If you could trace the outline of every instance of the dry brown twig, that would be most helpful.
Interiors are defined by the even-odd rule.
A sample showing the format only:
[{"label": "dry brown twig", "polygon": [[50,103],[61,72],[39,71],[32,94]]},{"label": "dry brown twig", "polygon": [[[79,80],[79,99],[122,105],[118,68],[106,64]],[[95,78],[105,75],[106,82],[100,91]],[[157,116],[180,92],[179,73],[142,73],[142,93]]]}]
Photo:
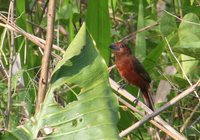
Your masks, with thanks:
[{"label": "dry brown twig", "polygon": [[[160,124],[154,120],[152,119],[153,120],[149,120],[149,122],[164,132],[168,135],[172,137],[172,138],[176,138],[176,135],[172,132],[167,129]],[[133,106],[123,99],[119,97],[118,98],[119,102],[120,102],[133,111],[141,115],[141,116],[145,116],[145,114],[137,109],[137,108]],[[122,136],[124,135],[120,136],[120,137],[124,137]],[[130,131],[132,131],[131,128]]]},{"label": "dry brown twig", "polygon": [[[12,97],[11,99],[12,93],[12,73],[13,65],[14,49],[14,33],[15,32],[11,31],[11,36],[10,51],[9,64],[8,79],[8,96],[7,94],[8,98],[7,105],[6,113],[5,116],[6,114],[6,119],[5,123],[6,129],[11,129],[9,128],[10,126],[10,114],[12,102]],[[8,18],[11,21],[15,20],[14,19],[14,11],[15,1],[13,0],[14,1],[10,1],[9,11]]]},{"label": "dry brown twig", "polygon": [[[166,37],[165,36],[165,40],[170,51],[170,52],[178,64],[183,74],[183,75],[190,85],[191,87],[192,85],[192,84],[188,77],[187,76],[182,66],[177,58],[173,52],[169,43]],[[196,96],[200,103],[200,98],[196,91],[194,91],[194,92]]]},{"label": "dry brown twig", "polygon": [[49,63],[51,54],[51,50],[53,43],[54,26],[55,14],[55,4],[56,6],[55,0],[50,0],[52,1],[49,1],[48,9],[47,20],[47,31],[46,40],[46,44],[43,57],[42,58],[41,72],[40,76],[38,92],[38,95],[36,107],[36,113],[40,110],[41,104],[42,104],[45,97],[48,83],[48,77]]},{"label": "dry brown twig", "polygon": [[193,22],[186,20],[183,19],[178,17],[179,16],[174,15],[169,12],[165,10],[162,10],[165,12],[169,15],[174,17],[179,20],[193,25],[197,25],[200,26],[200,24],[198,23]]},{"label": "dry brown twig", "polygon": [[[169,49],[170,52],[178,64],[183,74],[183,75],[188,82],[191,87],[192,85],[192,84],[188,77],[187,76],[182,66],[172,50],[170,45],[166,37],[165,40]],[[199,101],[194,110],[192,110],[192,112],[188,118],[186,120],[180,130],[180,132],[184,132],[183,131],[186,127],[190,120],[197,110],[200,104],[200,98],[197,92],[194,90],[193,93],[194,91],[196,98],[197,96],[198,101]]]},{"label": "dry brown twig", "polygon": [[[4,27],[10,30],[20,34],[27,38],[29,40],[33,42],[33,43],[37,45],[44,50],[45,49],[45,45],[46,41],[29,33],[28,33],[19,27],[14,23],[10,21],[7,21],[7,19],[4,15],[0,13],[0,21],[4,22],[5,24],[0,23],[0,26]],[[64,54],[65,51],[61,48],[55,45],[53,45],[53,49],[54,49]],[[63,59],[58,55],[54,53],[51,54],[58,60],[59,60]]]},{"label": "dry brown twig", "polygon": [[180,132],[183,132],[188,125],[190,121],[195,113],[196,112],[197,112],[200,106],[200,102],[198,102],[198,103],[194,108],[189,116],[184,122],[184,123],[180,129]]},{"label": "dry brown twig", "polygon": [[127,41],[131,40],[134,35],[135,37],[137,33],[145,31],[150,29],[160,24],[158,23],[160,22],[156,22],[150,25],[140,29],[137,31],[130,34],[126,36],[120,40],[119,41],[119,42],[123,41]]},{"label": "dry brown twig", "polygon": [[[171,106],[175,104],[183,98],[188,95],[192,92],[193,92],[200,82],[199,80],[197,83],[189,88],[183,92],[181,93],[170,101],[158,109],[154,112],[146,116],[141,120],[137,122],[126,130],[130,130],[126,132],[126,131],[121,132],[120,134],[123,136],[125,135],[132,130],[137,128],[138,127],[143,124],[150,119],[161,113],[161,112],[165,110]],[[176,139],[181,139],[177,137]]]}]

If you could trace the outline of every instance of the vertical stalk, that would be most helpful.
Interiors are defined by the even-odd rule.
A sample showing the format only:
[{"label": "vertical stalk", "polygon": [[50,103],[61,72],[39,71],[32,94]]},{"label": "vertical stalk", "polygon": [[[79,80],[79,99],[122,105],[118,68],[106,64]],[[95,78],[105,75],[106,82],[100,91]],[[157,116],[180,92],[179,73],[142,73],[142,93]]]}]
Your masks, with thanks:
[{"label": "vertical stalk", "polygon": [[[5,113],[6,117],[5,124],[6,129],[10,129],[10,115],[11,109],[12,99],[11,95],[12,97],[12,75],[13,63],[14,47],[14,33],[15,32],[11,31],[11,39],[10,50],[9,65],[8,80],[8,93],[7,97],[8,99],[7,104],[6,115]],[[8,19],[9,23],[11,20],[13,23],[14,19],[14,6],[15,0],[11,0],[13,1],[10,1],[10,5],[9,10]]]},{"label": "vertical stalk", "polygon": [[48,82],[48,77],[49,63],[51,54],[51,50],[53,42],[54,25],[55,15],[55,0],[49,0],[48,10],[47,17],[47,28],[46,39],[46,43],[44,53],[42,60],[42,63],[40,77],[39,84],[38,95],[36,107],[36,114],[40,109],[42,103],[43,103],[46,93]]}]

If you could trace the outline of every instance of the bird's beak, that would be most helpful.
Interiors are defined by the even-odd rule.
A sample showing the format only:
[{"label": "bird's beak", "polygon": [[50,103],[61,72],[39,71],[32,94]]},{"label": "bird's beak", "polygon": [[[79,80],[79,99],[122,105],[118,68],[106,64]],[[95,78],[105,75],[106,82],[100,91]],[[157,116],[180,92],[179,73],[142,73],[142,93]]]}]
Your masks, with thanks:
[{"label": "bird's beak", "polygon": [[111,49],[115,51],[119,51],[120,50],[115,44],[112,44],[108,47]]}]

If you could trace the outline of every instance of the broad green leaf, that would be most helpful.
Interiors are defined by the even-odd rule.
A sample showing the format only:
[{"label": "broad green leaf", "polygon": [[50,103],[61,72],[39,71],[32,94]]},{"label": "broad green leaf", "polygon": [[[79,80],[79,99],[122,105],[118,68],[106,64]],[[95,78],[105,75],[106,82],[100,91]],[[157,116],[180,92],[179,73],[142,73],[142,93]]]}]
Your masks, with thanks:
[{"label": "broad green leaf", "polygon": [[160,31],[162,35],[162,36],[166,37],[172,33],[177,31],[176,20],[175,18],[170,15],[166,13],[163,13],[163,14],[160,20]]},{"label": "broad green leaf", "polygon": [[179,47],[175,46],[173,49],[175,52],[187,55],[195,58],[199,59],[200,53],[200,46],[199,48],[200,44],[200,40],[199,42],[193,42],[189,43],[189,42],[186,44],[182,44],[181,47]]},{"label": "broad green leaf", "polygon": [[60,8],[58,12],[56,14],[56,21],[59,20],[68,20],[70,17],[72,11],[71,10],[72,6],[71,8],[72,5],[71,4],[67,4],[66,1]]},{"label": "broad green leaf", "polygon": [[[200,31],[199,26],[200,28],[200,22],[198,16],[192,13],[190,13],[188,14],[183,17],[183,21],[180,23],[179,30],[179,34],[181,37],[185,37],[183,39],[185,40],[181,40],[181,43],[185,43],[189,41],[191,42],[195,41],[200,38]],[[197,36],[196,38],[192,38],[195,36]],[[190,34],[187,35],[186,32]],[[189,36],[192,34],[193,34],[193,36]]]},{"label": "broad green leaf", "polygon": [[[145,58],[146,54],[146,43],[145,36],[145,32],[139,32],[138,34],[137,32],[136,38],[136,42],[135,55],[141,60],[143,60]],[[138,17],[137,28],[138,30],[144,27],[145,23],[144,18],[144,11],[143,0],[140,0],[139,5],[138,13]]]},{"label": "broad green leaf", "polygon": [[[193,57],[198,58],[199,58],[200,50],[199,41],[200,43],[200,22],[198,16],[194,14],[190,13],[186,15],[185,15],[182,22],[181,23],[178,30],[179,40],[179,42],[174,46],[173,50],[179,53],[187,54],[185,55],[181,55],[181,60],[185,61],[185,60],[192,59]],[[182,65],[186,74],[191,72],[191,69],[197,65],[199,63],[196,61],[187,61],[188,62],[183,62]],[[187,21],[189,22],[184,22]],[[191,55],[192,57],[190,57]]]},{"label": "broad green leaf", "polygon": [[[183,54],[197,58],[199,58],[200,50],[200,31],[199,27],[200,27],[200,22],[198,17],[194,14],[191,13],[184,16],[184,20],[187,21],[192,22],[190,23],[182,21],[181,23],[178,31],[179,35],[179,41],[176,46],[172,49],[175,51],[179,53],[183,53]],[[194,24],[191,23],[193,22]],[[198,23],[199,25],[197,25]]]},{"label": "broad green leaf", "polygon": [[[88,33],[84,24],[81,28],[78,34],[72,42],[68,48],[63,58],[57,65],[53,73],[51,84],[48,91],[44,102],[41,111],[36,114],[28,123],[20,127],[14,131],[7,134],[7,137],[11,136],[14,140],[13,136],[18,140],[26,139],[27,140],[34,139],[38,138],[38,134],[40,131],[40,138],[44,139],[69,140],[78,140],[101,139],[114,140],[119,139],[118,135],[118,131],[116,126],[118,120],[117,101],[115,96],[112,92],[109,86],[108,77],[107,67],[105,62],[96,49],[93,43],[92,39]],[[74,92],[77,96],[77,100],[69,103],[64,107],[57,103],[54,98],[54,93],[60,90],[63,85],[68,85],[70,90]],[[78,92],[73,89],[74,84],[78,88],[79,88]],[[49,130],[49,134],[44,133],[45,130]],[[68,96],[69,92],[65,92],[65,96]]]},{"label": "broad green leaf", "polygon": [[95,0],[97,1],[92,0],[88,0],[88,5],[86,21],[86,25],[89,31],[94,39],[96,43],[96,45],[100,53],[103,57],[108,65],[109,61],[110,53],[110,49],[108,47],[110,44],[110,30],[111,30],[110,26],[110,22],[108,10],[108,0]]},{"label": "broad green leaf", "polygon": [[[147,71],[151,73],[154,69],[152,69],[156,66],[157,66],[158,63],[157,63],[160,58],[160,57],[162,54],[162,53],[164,50],[167,44],[166,44],[165,40],[164,40],[150,52],[143,62],[144,65]],[[174,44],[174,43],[177,39],[177,34],[173,34],[173,33],[169,35],[168,36],[167,38],[170,43],[170,44]]]}]

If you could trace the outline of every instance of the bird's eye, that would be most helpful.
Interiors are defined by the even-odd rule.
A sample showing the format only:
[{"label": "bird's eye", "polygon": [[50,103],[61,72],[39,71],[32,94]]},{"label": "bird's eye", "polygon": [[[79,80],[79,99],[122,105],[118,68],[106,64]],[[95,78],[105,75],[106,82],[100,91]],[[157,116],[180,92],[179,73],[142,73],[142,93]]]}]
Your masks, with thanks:
[{"label": "bird's eye", "polygon": [[125,48],[127,46],[125,44],[121,44],[120,47],[121,48]]}]

